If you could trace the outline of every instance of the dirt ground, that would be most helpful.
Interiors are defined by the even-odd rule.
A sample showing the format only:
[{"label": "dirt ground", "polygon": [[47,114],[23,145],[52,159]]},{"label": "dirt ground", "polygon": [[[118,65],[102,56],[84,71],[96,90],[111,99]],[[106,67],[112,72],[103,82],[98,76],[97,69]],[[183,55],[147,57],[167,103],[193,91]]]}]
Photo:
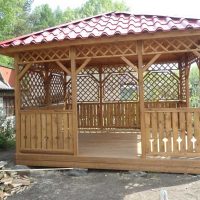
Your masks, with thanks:
[{"label": "dirt ground", "polygon": [[[168,200],[200,200],[200,175],[176,174],[156,173],[125,171],[90,170],[74,169],[73,170],[57,171],[41,171],[33,172],[29,175],[36,181],[31,188],[21,193],[8,198],[10,200],[26,200],[24,199],[37,200],[39,199],[44,200],[82,200],[160,200],[160,191],[166,190],[168,195]],[[0,152],[0,160],[7,160],[11,168],[14,163],[13,158],[14,151],[8,151],[6,152]]]}]

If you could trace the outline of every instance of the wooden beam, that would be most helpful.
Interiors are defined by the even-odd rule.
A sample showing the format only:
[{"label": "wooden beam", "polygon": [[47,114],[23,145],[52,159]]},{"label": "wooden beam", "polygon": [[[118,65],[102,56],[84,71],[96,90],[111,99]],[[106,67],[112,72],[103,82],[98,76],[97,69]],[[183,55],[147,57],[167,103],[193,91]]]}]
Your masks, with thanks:
[{"label": "wooden beam", "polygon": [[199,58],[200,58],[200,53],[197,51],[192,51],[193,54]]},{"label": "wooden beam", "polygon": [[26,65],[22,71],[18,74],[18,80],[22,80],[21,79],[24,75],[30,68],[32,65],[32,63],[30,63],[26,64]]},{"label": "wooden beam", "polygon": [[16,124],[16,153],[19,153],[20,151],[20,143],[21,139],[20,137],[21,133],[20,128],[20,121],[21,123],[20,116],[20,104],[21,106],[20,99],[20,92],[19,75],[19,71],[18,60],[18,56],[16,55],[14,60],[15,70],[15,108]]},{"label": "wooden beam", "polygon": [[76,74],[79,74],[82,69],[91,61],[91,58],[87,58],[80,67],[76,70]]},{"label": "wooden beam", "polygon": [[73,135],[74,153],[76,156],[78,153],[78,126],[77,109],[77,83],[76,66],[76,62],[75,60],[76,54],[75,50],[72,46],[70,49],[71,68],[71,78],[72,96],[72,119],[73,127],[72,125]]},{"label": "wooden beam", "polygon": [[185,61],[185,67],[184,65],[186,72],[185,82],[186,92],[186,106],[189,107],[190,92],[189,87],[189,75],[190,67],[188,62],[188,58],[187,54],[185,54],[185,58],[184,63]]},{"label": "wooden beam", "polygon": [[69,71],[60,61],[56,61],[56,64],[65,72],[70,75],[71,75],[70,69]]},{"label": "wooden beam", "polygon": [[141,142],[142,158],[145,158],[146,156],[146,137],[145,124],[145,120],[144,105],[145,107],[144,100],[144,86],[143,69],[143,62],[142,49],[142,45],[143,45],[142,41],[138,41],[137,43],[138,55],[138,76],[139,94],[139,99],[140,111],[140,115],[141,133]]},{"label": "wooden beam", "polygon": [[153,63],[154,65],[154,62],[162,55],[160,54],[156,54],[143,68],[143,72],[145,72]]},{"label": "wooden beam", "polygon": [[127,65],[131,67],[137,72],[138,72],[138,70],[137,66],[134,65],[131,61],[126,58],[127,57],[122,56],[121,58]]}]

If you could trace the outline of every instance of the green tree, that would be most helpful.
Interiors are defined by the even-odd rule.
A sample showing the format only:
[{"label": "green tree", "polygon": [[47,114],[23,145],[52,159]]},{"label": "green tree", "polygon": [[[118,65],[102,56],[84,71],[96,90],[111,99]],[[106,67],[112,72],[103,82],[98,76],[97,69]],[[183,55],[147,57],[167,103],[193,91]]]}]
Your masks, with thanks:
[{"label": "green tree", "polygon": [[34,9],[32,13],[30,14],[29,19],[30,26],[32,31],[36,31],[49,27],[54,26],[56,24],[54,14],[52,10],[49,6],[48,4],[43,4],[45,5],[38,6]]},{"label": "green tree", "polygon": [[89,0],[81,7],[80,8],[80,17],[86,17],[99,14],[102,13],[114,11],[127,11],[128,9],[128,8],[124,2],[125,1],[121,1],[103,0]]},{"label": "green tree", "polygon": [[199,70],[196,64],[192,65],[192,66],[190,70],[189,82],[190,92],[190,106],[193,107],[200,107],[200,81]]},{"label": "green tree", "polygon": [[59,24],[66,23],[73,20],[83,18],[102,13],[113,11],[126,11],[129,9],[123,1],[103,0],[87,0],[86,3],[79,7],[74,9],[68,8],[67,9],[63,11],[58,7],[57,7],[55,11],[51,11],[53,10],[46,4],[36,7],[31,14],[30,13],[29,20],[30,26],[32,31],[37,31],[45,28],[54,26]]},{"label": "green tree", "polygon": [[[30,12],[31,6],[33,0],[0,0],[0,40],[4,40],[26,33],[30,31],[28,28],[27,22],[27,18]],[[10,59],[4,56],[0,56],[0,63],[3,64],[8,65],[12,65],[12,59]]]}]

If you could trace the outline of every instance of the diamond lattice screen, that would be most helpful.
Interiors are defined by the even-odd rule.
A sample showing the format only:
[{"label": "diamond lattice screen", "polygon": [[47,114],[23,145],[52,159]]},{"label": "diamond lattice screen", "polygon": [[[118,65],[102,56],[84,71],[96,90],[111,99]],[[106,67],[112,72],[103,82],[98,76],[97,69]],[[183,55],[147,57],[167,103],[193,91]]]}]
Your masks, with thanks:
[{"label": "diamond lattice screen", "polygon": [[137,75],[131,67],[123,66],[119,66],[117,67],[107,67],[103,68],[103,75],[104,79],[103,86],[103,95],[104,99],[102,99],[106,102],[113,101],[137,101],[138,99],[138,86]]},{"label": "diamond lattice screen", "polygon": [[64,81],[63,78],[65,77],[61,75],[63,74],[52,74],[52,76],[50,80],[50,91],[51,103],[59,103],[64,102]]},{"label": "diamond lattice screen", "polygon": [[64,88],[65,82],[65,78],[64,73],[58,66],[48,63],[47,63],[42,65],[36,64],[32,65],[30,69],[29,69],[21,80],[20,82],[21,92],[21,106],[22,108],[33,107],[38,107],[45,106],[53,104],[64,103],[66,97],[64,97],[66,93],[66,96],[70,96],[72,94],[68,94],[69,90],[68,86],[66,92],[64,92]]},{"label": "diamond lattice screen", "polygon": [[146,101],[169,100],[178,100],[179,98],[179,80],[169,72],[150,72],[145,76],[144,81],[144,96]]},{"label": "diamond lattice screen", "polygon": [[135,80],[128,74],[111,74],[106,80],[104,84],[104,101],[131,101],[136,100],[138,99],[137,84]]},{"label": "diamond lattice screen", "polygon": [[43,74],[41,73],[29,70],[21,80],[20,82],[21,96],[21,106],[22,108],[29,107],[41,106],[44,105],[45,99],[45,86]]},{"label": "diamond lattice screen", "polygon": [[89,75],[84,75],[78,76],[77,81],[77,101],[80,102],[98,102],[99,100],[99,88],[98,75],[96,75],[96,79],[92,76],[94,75],[87,74]]}]

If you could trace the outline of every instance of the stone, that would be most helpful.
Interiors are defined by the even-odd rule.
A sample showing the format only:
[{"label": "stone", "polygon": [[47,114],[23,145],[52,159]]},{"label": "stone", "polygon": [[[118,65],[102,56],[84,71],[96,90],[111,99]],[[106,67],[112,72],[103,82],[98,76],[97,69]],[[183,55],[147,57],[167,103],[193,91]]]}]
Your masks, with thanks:
[{"label": "stone", "polygon": [[129,171],[130,174],[136,177],[147,177],[148,175],[148,173],[141,171]]},{"label": "stone", "polygon": [[20,179],[16,179],[12,181],[12,185],[16,187],[19,186],[29,186],[31,183],[32,182],[28,179],[22,179],[18,178]]},{"label": "stone", "polygon": [[6,174],[12,177],[16,176],[17,174],[17,172],[15,171],[7,171]]},{"label": "stone", "polygon": [[0,181],[4,176],[4,174],[2,173],[0,173]]},{"label": "stone", "polygon": [[[27,176],[26,177],[27,173],[23,174],[23,176],[19,175],[18,171],[13,170],[5,169],[5,171],[0,171],[0,200],[4,200],[8,198],[6,197],[13,195],[13,194],[21,192],[29,188],[32,182],[34,182],[30,179],[31,178]],[[26,173],[28,169],[29,172],[29,168],[25,166],[18,166],[15,168],[17,168],[24,172],[25,171]],[[0,170],[3,169],[6,164],[6,162],[1,161],[1,165],[0,166],[2,167]]]},{"label": "stone", "polygon": [[29,176],[30,174],[30,168],[24,165],[15,165],[12,169],[12,170],[16,170],[18,175],[24,176],[25,175]]},{"label": "stone", "polygon": [[11,169],[16,170],[29,170],[30,168],[28,166],[22,165],[16,165]]},{"label": "stone", "polygon": [[0,161],[0,169],[3,169],[8,163],[5,161]]},{"label": "stone", "polygon": [[10,185],[6,185],[4,189],[4,192],[9,193],[10,193],[13,187],[11,186],[13,185],[8,184]]},{"label": "stone", "polygon": [[168,200],[168,196],[167,191],[162,189],[160,192],[160,200]]},{"label": "stone", "polygon": [[6,185],[11,184],[13,180],[13,178],[11,177],[5,177],[1,179],[1,183],[2,183]]},{"label": "stone", "polygon": [[4,198],[4,193],[1,189],[0,192],[0,200]]},{"label": "stone", "polygon": [[71,176],[80,177],[78,176],[83,176],[87,175],[88,171],[87,169],[80,169],[76,168],[78,169],[72,169],[68,171],[68,175]]}]

